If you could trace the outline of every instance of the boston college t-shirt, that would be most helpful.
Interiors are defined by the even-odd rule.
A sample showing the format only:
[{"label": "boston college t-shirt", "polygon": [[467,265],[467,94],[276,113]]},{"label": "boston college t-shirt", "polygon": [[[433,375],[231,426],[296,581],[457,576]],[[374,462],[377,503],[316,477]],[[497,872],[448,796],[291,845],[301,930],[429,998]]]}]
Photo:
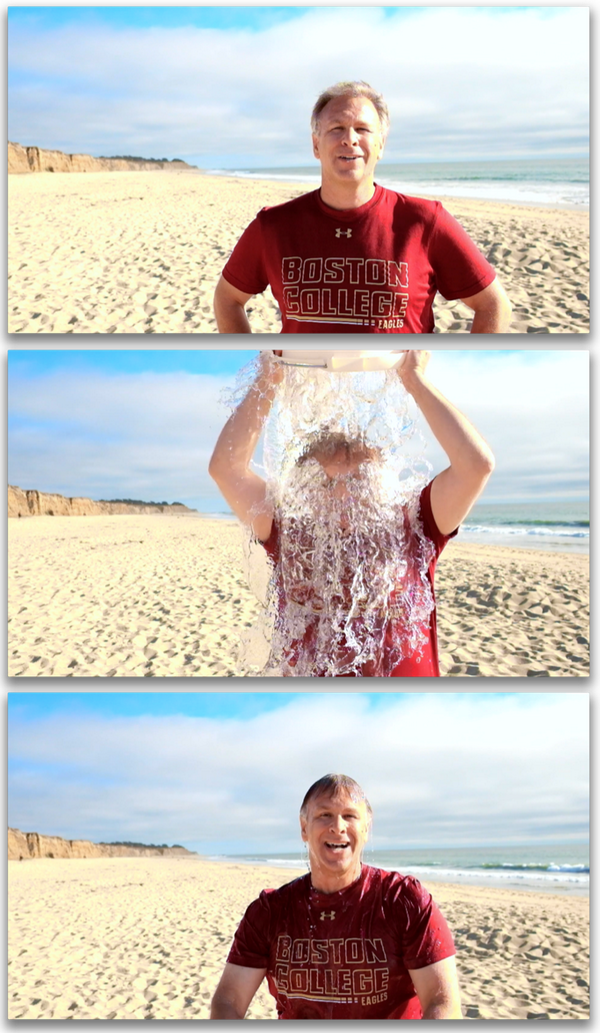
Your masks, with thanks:
[{"label": "boston college t-shirt", "polygon": [[437,202],[406,196],[377,185],[372,199],[358,209],[336,210],[323,203],[317,190],[283,204],[263,209],[243,233],[223,271],[224,279],[246,294],[260,294],[269,284],[281,310],[283,333],[433,333],[433,301],[438,290],[447,300],[471,297],[492,283],[496,273],[458,222]]},{"label": "boston college t-shirt", "polygon": [[[434,606],[427,625],[423,629],[425,640],[422,652],[404,658],[397,666],[390,669],[391,665],[384,654],[376,668],[370,663],[365,664],[359,676],[366,677],[440,677],[438,652],[436,610]],[[435,604],[434,577],[437,560],[448,541],[458,533],[458,528],[448,535],[443,535],[439,530],[434,518],[431,506],[431,482],[421,491],[418,515],[425,535],[433,544],[435,552],[427,571],[427,575]],[[262,544],[274,564],[276,573],[279,561],[279,538],[280,530],[275,519],[270,536]],[[391,657],[395,634],[395,622],[390,620],[386,633],[387,655]],[[285,601],[280,591],[280,605],[285,607]],[[290,643],[290,653],[294,652],[294,644]],[[354,675],[342,675],[346,677]]]},{"label": "boston college t-shirt", "polygon": [[336,893],[326,894],[313,890],[309,874],[275,890],[266,890],[249,906],[239,926],[227,960],[234,965],[267,970],[268,988],[275,999],[279,1019],[421,1019],[421,1007],[409,973],[455,955],[453,939],[446,923],[430,894],[413,878],[363,865],[360,878],[351,886]]}]

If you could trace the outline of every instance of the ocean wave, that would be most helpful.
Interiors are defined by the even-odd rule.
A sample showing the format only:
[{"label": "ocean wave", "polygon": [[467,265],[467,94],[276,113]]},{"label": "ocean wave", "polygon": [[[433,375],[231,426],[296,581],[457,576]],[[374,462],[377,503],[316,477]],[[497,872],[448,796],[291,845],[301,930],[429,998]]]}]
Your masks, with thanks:
[{"label": "ocean wave", "polygon": [[400,871],[404,874],[412,874],[425,879],[435,877],[435,881],[466,882],[472,880],[503,883],[510,881],[535,884],[540,888],[545,884],[574,884],[586,887],[589,883],[589,870],[578,866],[530,867],[525,866],[519,867],[504,866],[500,867],[460,868],[433,868],[427,865],[405,865],[401,868],[388,866],[390,870]]},{"label": "ocean wave", "polygon": [[570,525],[532,522],[528,523],[523,522],[515,525],[508,525],[496,524],[492,525],[476,524],[462,524],[461,533],[494,534],[512,536],[531,535],[576,538],[589,538],[589,530],[581,529],[589,525],[583,522],[577,522]]}]

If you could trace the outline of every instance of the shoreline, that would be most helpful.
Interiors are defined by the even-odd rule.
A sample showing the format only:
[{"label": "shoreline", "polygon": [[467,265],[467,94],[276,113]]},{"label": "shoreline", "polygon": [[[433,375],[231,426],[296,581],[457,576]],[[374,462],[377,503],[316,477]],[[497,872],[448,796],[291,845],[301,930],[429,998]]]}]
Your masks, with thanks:
[{"label": "shoreline", "polygon": [[[407,196],[416,196],[427,200],[440,201],[446,206],[456,203],[501,205],[526,211],[539,209],[558,212],[580,212],[589,217],[590,205],[545,202],[523,201],[516,199],[497,198],[465,195],[443,194],[434,194],[423,192],[416,194],[411,193]],[[243,183],[249,182],[256,183],[261,183],[265,182],[292,186],[300,191],[309,192],[318,188],[320,184],[318,176],[313,180],[304,180],[292,177],[259,175],[255,176],[226,171],[217,171],[205,170],[204,175],[216,179],[233,180]]]},{"label": "shoreline", "polygon": [[[589,899],[589,883],[576,888],[576,882],[569,887],[566,883],[561,886],[557,881],[556,887],[519,883],[509,884],[509,876],[504,883],[499,877],[495,882],[493,876],[489,877],[489,883],[484,882],[485,877],[469,876],[451,881],[446,876],[438,878],[433,874],[411,870],[410,866],[401,869],[393,868],[363,859],[363,863],[389,871],[399,871],[404,875],[412,875],[429,888],[434,896],[438,887],[448,890],[455,890],[469,887],[486,892],[491,891],[501,893],[510,892],[556,897]],[[226,855],[208,855],[202,859],[217,864],[237,864],[256,869],[290,873],[290,880],[306,873],[306,869],[289,863],[276,864],[267,860],[264,864],[255,859],[245,860],[244,856]]]},{"label": "shoreline", "polygon": [[[94,860],[38,860],[36,864],[9,864],[9,1019],[208,1019],[210,1001],[223,969],[233,935],[248,904],[267,886],[276,888],[293,879],[295,872],[186,858],[102,858]],[[589,903],[582,898],[452,885],[439,883],[431,888],[454,936],[464,1017],[487,1019],[588,1019],[588,989]],[[274,1004],[263,982],[246,1015],[247,1019],[276,1019]]]},{"label": "shoreline", "polygon": [[[470,549],[475,548],[504,550],[512,555],[513,551],[521,551],[527,554],[534,552],[558,554],[568,557],[575,555],[589,557],[589,538],[572,541],[570,548],[566,541],[557,545],[553,542],[546,542],[542,539],[534,541],[530,544],[529,539],[535,537],[525,535],[519,536],[515,534],[513,538],[518,539],[514,543],[506,542],[488,541],[483,534],[476,532],[472,534],[464,530],[463,524],[463,530],[456,539],[450,539],[447,548],[453,549],[460,545]],[[198,513],[197,515],[207,521],[213,520],[218,523],[227,523],[241,525],[237,517],[233,514]],[[490,539],[494,534],[490,532]]]}]

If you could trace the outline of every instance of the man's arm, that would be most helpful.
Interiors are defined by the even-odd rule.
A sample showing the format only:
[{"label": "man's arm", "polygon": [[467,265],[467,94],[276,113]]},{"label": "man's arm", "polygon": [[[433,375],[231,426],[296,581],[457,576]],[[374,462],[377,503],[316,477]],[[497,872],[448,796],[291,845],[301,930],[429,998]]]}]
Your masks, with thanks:
[{"label": "man's arm", "polygon": [[244,307],[253,295],[244,293],[233,286],[221,275],[214,296],[214,310],[219,333],[231,334],[252,332]]},{"label": "man's arm", "polygon": [[475,314],[471,328],[470,333],[504,333],[508,331],[511,319],[512,309],[509,299],[497,278],[480,292],[472,296],[461,299],[467,306],[474,310]]},{"label": "man's arm", "polygon": [[273,512],[266,500],[266,482],[250,469],[249,465],[257,445],[264,421],[270,410],[277,386],[283,375],[282,367],[266,352],[261,354],[261,368],[259,374],[243,400],[227,422],[218,439],[209,464],[209,472],[226,500],[240,520],[252,527],[254,534],[261,540],[266,540],[271,532]]},{"label": "man's arm", "polygon": [[405,359],[398,371],[406,390],[412,395],[436,438],[450,460],[450,466],[435,477],[431,489],[431,504],[433,516],[439,531],[445,535],[455,530],[466,516],[483,489],[494,468],[494,459],[490,448],[469,421],[427,379],[425,372],[430,355],[423,351],[407,351]]},{"label": "man's arm", "polygon": [[226,963],[224,971],[211,1002],[211,1019],[243,1019],[254,996],[266,974],[267,970],[244,967]]},{"label": "man's arm", "polygon": [[456,966],[454,956],[419,969],[408,971],[420,1001],[423,1019],[462,1019],[462,1014]]}]

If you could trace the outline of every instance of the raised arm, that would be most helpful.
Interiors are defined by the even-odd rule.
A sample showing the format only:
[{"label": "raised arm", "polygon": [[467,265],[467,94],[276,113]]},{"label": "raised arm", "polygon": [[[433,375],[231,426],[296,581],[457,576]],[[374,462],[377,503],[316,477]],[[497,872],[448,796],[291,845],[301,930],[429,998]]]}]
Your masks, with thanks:
[{"label": "raised arm", "polygon": [[209,472],[226,500],[240,520],[252,527],[254,533],[260,540],[266,540],[270,535],[273,517],[273,511],[266,498],[266,484],[249,466],[260,436],[263,424],[270,410],[277,386],[283,375],[282,367],[266,351],[261,356],[261,368],[259,374],[243,400],[228,420],[219,437],[209,464]]},{"label": "raised arm", "polygon": [[222,275],[216,287],[214,298],[214,310],[219,333],[229,334],[248,333],[252,332],[244,307],[253,295],[244,293],[233,286]]},{"label": "raised arm", "polygon": [[423,1020],[442,1019],[461,1019],[462,1015],[458,982],[454,956],[419,969],[408,971],[420,1001]]},{"label": "raised arm", "polygon": [[475,314],[471,327],[470,332],[479,334],[488,333],[503,333],[508,332],[511,320],[512,309],[509,299],[497,278],[483,290],[472,296],[461,299],[467,306],[474,310]]},{"label": "raised arm", "polygon": [[211,1003],[211,1019],[243,1019],[250,1004],[257,990],[266,974],[266,969],[259,969],[244,967],[227,963]]},{"label": "raised arm", "polygon": [[465,416],[456,409],[429,381],[425,372],[430,356],[426,351],[407,351],[405,360],[399,368],[399,374],[407,391],[412,395],[436,438],[450,460],[450,466],[434,478],[431,490],[431,507],[436,524],[442,534],[448,534],[455,530],[466,516],[483,489],[494,468],[494,457],[488,445]]}]

